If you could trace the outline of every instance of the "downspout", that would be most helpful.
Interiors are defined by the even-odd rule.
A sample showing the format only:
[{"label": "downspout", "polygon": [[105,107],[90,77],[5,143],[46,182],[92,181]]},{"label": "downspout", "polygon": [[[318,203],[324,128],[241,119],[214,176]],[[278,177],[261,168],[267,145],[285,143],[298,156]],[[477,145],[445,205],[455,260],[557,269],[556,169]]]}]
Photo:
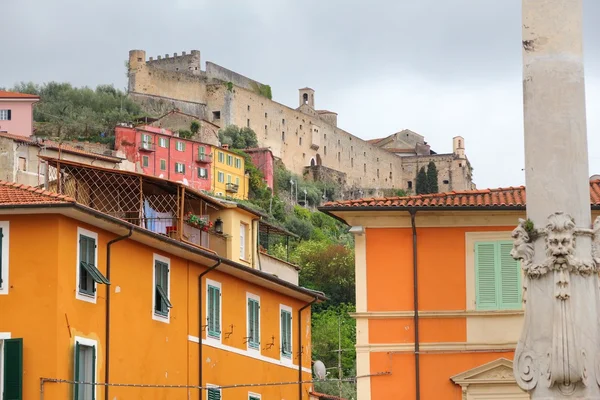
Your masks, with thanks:
[{"label": "downspout", "polygon": [[414,316],[414,337],[415,367],[415,380],[416,400],[420,400],[420,352],[419,329],[419,318],[418,295],[418,274],[417,251],[417,234],[415,217],[417,212],[415,209],[410,209],[411,223],[413,238],[413,292],[414,296],[413,300]]},{"label": "downspout", "polygon": [[303,352],[302,345],[302,311],[311,306],[318,301],[318,298],[314,298],[312,301],[306,304],[298,310],[298,327],[299,355],[298,378],[298,400],[302,400],[302,381],[303,383],[302,374],[302,356]]},{"label": "downspout", "polygon": [[202,285],[202,277],[217,268],[222,262],[221,258],[218,258],[217,262],[199,275],[198,280],[198,300],[199,308],[198,312],[199,318],[198,344],[199,348],[199,361],[198,359],[199,367],[199,382],[198,384],[200,393],[199,394],[199,398],[202,399],[203,375],[203,362],[202,329],[203,325],[202,310],[203,306]]},{"label": "downspout", "polygon": [[260,224],[260,218],[255,218],[257,219],[252,219],[252,223],[253,229],[257,230],[255,235],[253,230],[253,232],[252,239],[256,241],[255,242],[252,247],[256,253],[256,260],[253,264],[253,268],[257,268],[255,267],[258,266],[258,269],[262,271],[262,268],[260,258],[259,240],[260,228],[259,230]]},{"label": "downspout", "polygon": [[[104,381],[107,385],[105,386],[104,397],[105,400],[109,400],[109,390],[110,386],[108,385],[110,376],[110,313],[111,305],[110,301],[111,297],[111,291],[109,286],[107,286],[105,320],[105,376]],[[107,243],[106,279],[110,282],[111,272],[111,245],[119,241],[124,240],[132,236],[133,230],[130,226],[128,235],[118,237],[112,240]]]}]

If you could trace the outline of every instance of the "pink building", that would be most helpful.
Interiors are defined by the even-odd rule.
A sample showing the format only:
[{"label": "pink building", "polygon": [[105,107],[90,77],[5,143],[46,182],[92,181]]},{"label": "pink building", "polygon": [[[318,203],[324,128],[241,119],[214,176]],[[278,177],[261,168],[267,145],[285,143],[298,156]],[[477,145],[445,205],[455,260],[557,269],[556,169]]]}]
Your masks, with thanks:
[{"label": "pink building", "polygon": [[39,96],[28,94],[4,91],[0,91],[0,132],[6,132],[20,136],[30,137],[33,132],[33,104],[40,100]]},{"label": "pink building", "polygon": [[266,183],[271,190],[273,190],[274,159],[273,154],[269,148],[248,148],[243,151],[250,155],[253,163],[263,174]]},{"label": "pink building", "polygon": [[195,189],[211,191],[211,167],[212,160],[211,145],[174,136],[172,131],[156,127],[146,126],[133,128],[117,126],[115,130],[115,149],[123,151],[128,161],[135,163],[138,172],[183,183]]}]

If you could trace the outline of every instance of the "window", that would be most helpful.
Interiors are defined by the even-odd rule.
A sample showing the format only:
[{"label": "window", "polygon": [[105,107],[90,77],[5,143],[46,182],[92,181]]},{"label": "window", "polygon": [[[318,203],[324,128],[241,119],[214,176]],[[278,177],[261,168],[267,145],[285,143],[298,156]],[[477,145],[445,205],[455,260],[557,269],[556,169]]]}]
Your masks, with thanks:
[{"label": "window", "polygon": [[285,119],[282,119],[282,125],[285,125]]},{"label": "window", "polygon": [[292,319],[291,308],[283,306],[281,306],[280,313],[280,323],[281,345],[281,354],[283,358],[291,359],[292,349],[292,327],[291,323]]},{"label": "window", "polygon": [[159,147],[166,148],[167,146],[167,139],[163,137],[159,137]]},{"label": "window", "polygon": [[302,137],[299,137],[299,144],[301,147],[302,143]]},{"label": "window", "polygon": [[165,159],[161,159],[160,162],[160,170],[166,171],[164,170],[168,169],[166,167],[166,161]]},{"label": "window", "polygon": [[476,295],[476,308],[482,310],[497,310],[518,309],[522,309],[521,296],[521,274],[519,262],[513,259],[510,253],[513,246],[513,241],[494,241],[490,242],[475,242],[475,273]]},{"label": "window", "polygon": [[221,394],[221,389],[219,388],[208,388],[207,391],[207,400],[220,400],[222,399]]},{"label": "window", "polygon": [[250,105],[247,105],[247,111],[250,111]]},{"label": "window", "polygon": [[241,166],[241,159],[239,158],[235,158],[235,168],[239,169],[243,168]]},{"label": "window", "polygon": [[11,110],[1,109],[0,110],[0,120],[11,120]]},{"label": "window", "polygon": [[[0,224],[0,289],[0,295],[8,294],[9,288],[9,230],[9,221],[1,221]],[[0,380],[2,375],[0,373]]]},{"label": "window", "polygon": [[175,172],[178,173],[185,174],[185,164],[177,162],[175,164]]},{"label": "window", "polygon": [[248,400],[261,400],[261,398],[260,394],[250,393],[249,392],[248,397],[249,395]]},{"label": "window", "polygon": [[366,164],[364,164],[364,172],[366,175],[367,169]]},{"label": "window", "polygon": [[240,227],[240,258],[244,260],[246,259],[246,237],[247,225],[241,222]]},{"label": "window", "polygon": [[97,234],[78,227],[78,252],[77,257],[78,261],[77,270],[77,284],[78,288],[75,296],[79,299],[95,303],[96,299],[96,284],[110,284],[106,277],[97,269]]},{"label": "window", "polygon": [[227,176],[227,183],[231,183],[231,176],[229,173]]},{"label": "window", "polygon": [[223,183],[224,183],[224,173],[219,171],[218,174],[218,182]]},{"label": "window", "polygon": [[147,156],[143,156],[142,159],[142,166],[144,167],[148,167],[149,165],[149,157]]},{"label": "window", "polygon": [[260,297],[247,293],[247,323],[248,329],[247,336],[248,346],[249,348],[259,350],[260,348]]},{"label": "window", "polygon": [[218,120],[220,120],[220,111],[213,111],[212,113],[213,117],[213,121]]},{"label": "window", "polygon": [[247,126],[249,129],[250,125],[250,119],[247,119]]},{"label": "window", "polygon": [[412,181],[408,181],[408,189],[412,189],[413,184]]},{"label": "window", "polygon": [[339,138],[338,141],[338,145],[341,145],[341,142]]},{"label": "window", "polygon": [[3,393],[3,399],[23,399],[22,389],[23,385],[22,379],[23,371],[23,338],[10,339],[10,334],[7,335],[0,333],[0,393]]},{"label": "window", "polygon": [[176,144],[176,150],[181,152],[185,151],[185,142],[179,141],[177,141]]},{"label": "window", "polygon": [[443,184],[449,184],[449,180],[443,180]]},{"label": "window", "polygon": [[328,147],[324,146],[324,155],[327,155],[327,148]]},{"label": "window", "polygon": [[285,132],[282,131],[282,141],[285,142]]},{"label": "window", "polygon": [[301,131],[303,128],[303,126],[301,125],[299,127]]},{"label": "window", "polygon": [[268,116],[267,112],[265,112],[265,118],[269,117]]},{"label": "window", "polygon": [[26,171],[27,169],[27,161],[25,157],[19,157],[18,160],[18,170],[22,171]]},{"label": "window", "polygon": [[198,175],[198,178],[203,179],[207,179],[208,177],[207,171],[208,172],[206,168],[199,167],[197,171]]},{"label": "window", "polygon": [[198,158],[200,161],[204,161],[207,159],[206,154],[206,149],[204,146],[200,146],[199,148],[198,146]]},{"label": "window", "polygon": [[170,272],[169,259],[154,254],[154,269],[153,286],[154,290],[153,301],[153,308],[154,310],[153,319],[160,320],[168,319],[169,314],[169,310],[172,306],[170,299],[170,287],[169,282]]},{"label": "window", "polygon": [[381,177],[380,176],[379,173],[379,169],[377,169],[376,174],[377,174],[377,178]]},{"label": "window", "polygon": [[236,182],[236,186],[237,184],[239,188],[239,186],[240,178],[238,177],[237,176],[235,180]]},{"label": "window", "polygon": [[142,148],[144,149],[151,150],[152,148],[152,136],[147,134],[142,134]]},{"label": "window", "polygon": [[215,339],[221,339],[221,287],[220,283],[209,280],[207,280],[207,319],[208,337]]},{"label": "window", "polygon": [[227,164],[228,166],[232,166],[233,164],[233,156],[231,155],[227,155]]},{"label": "window", "polygon": [[[88,339],[79,338],[75,337],[74,376],[74,381],[89,383],[96,383],[96,366],[97,368],[96,354],[97,348],[96,341]],[[88,384],[75,384],[74,391],[74,396],[75,400],[94,400],[96,396],[96,386]]]},{"label": "window", "polygon": [[220,163],[224,163],[224,153],[222,152],[218,152],[218,160]]},{"label": "window", "polygon": [[353,158],[351,158],[351,167],[355,166],[353,164]]}]

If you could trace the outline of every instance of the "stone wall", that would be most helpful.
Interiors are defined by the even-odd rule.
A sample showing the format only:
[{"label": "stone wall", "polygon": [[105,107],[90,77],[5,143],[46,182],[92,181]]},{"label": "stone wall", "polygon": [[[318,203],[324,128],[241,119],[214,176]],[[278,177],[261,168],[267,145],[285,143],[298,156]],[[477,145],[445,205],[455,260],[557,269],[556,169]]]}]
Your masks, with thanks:
[{"label": "stone wall", "polygon": [[461,158],[454,154],[439,154],[435,155],[402,157],[402,188],[414,194],[416,189],[416,177],[418,172],[421,167],[425,167],[426,171],[429,162],[433,161],[436,165],[438,173],[438,187],[440,192],[469,190],[473,188],[471,182],[471,169],[470,164],[466,158]]},{"label": "stone wall", "polygon": [[255,90],[256,88],[260,88],[263,84],[257,81],[253,80],[235,72],[218,65],[211,62],[206,62],[206,71],[205,73],[207,78],[225,82],[232,82],[236,86],[249,90]]},{"label": "stone wall", "polygon": [[190,73],[194,75],[201,75],[202,73],[200,65],[201,62],[200,57],[200,51],[193,49],[189,55],[184,52],[180,55],[174,52],[173,56],[169,56],[169,54],[165,54],[164,58],[160,55],[155,58],[151,56],[146,63],[147,65],[157,69],[162,69],[168,71],[176,72],[177,71]]},{"label": "stone wall", "polygon": [[193,115],[199,118],[207,118],[206,111],[206,104],[194,102],[178,100],[170,98],[145,94],[130,92],[129,97],[141,106],[143,110],[151,115],[158,116],[163,115],[174,109],[178,109],[187,114]]},{"label": "stone wall", "polygon": [[167,129],[171,131],[190,130],[191,123],[194,121],[198,122],[200,126],[198,133],[192,137],[192,139],[215,146],[218,146],[218,134],[219,126],[213,124],[207,121],[201,120],[190,115],[174,112],[167,115],[149,125],[156,127]]}]

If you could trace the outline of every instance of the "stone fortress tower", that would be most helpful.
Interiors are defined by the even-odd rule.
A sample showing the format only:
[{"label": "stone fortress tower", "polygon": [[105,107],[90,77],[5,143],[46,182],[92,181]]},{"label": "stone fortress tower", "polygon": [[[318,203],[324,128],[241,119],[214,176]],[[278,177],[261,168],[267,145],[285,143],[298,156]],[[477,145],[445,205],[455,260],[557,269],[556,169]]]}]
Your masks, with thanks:
[{"label": "stone fortress tower", "polygon": [[186,53],[147,58],[144,50],[130,50],[128,94],[151,114],[163,114],[175,108],[223,127],[234,125],[251,128],[256,132],[260,147],[267,147],[292,172],[311,176],[315,179],[328,181],[343,186],[346,198],[350,196],[391,194],[401,188],[414,195],[418,170],[432,161],[437,165],[440,191],[460,191],[474,188],[471,166],[466,156],[464,137],[453,138],[453,153],[439,154],[432,151],[422,136],[409,130],[403,130],[384,138],[366,141],[338,127],[336,112],[316,109],[315,90],[307,87],[298,90],[299,103],[297,108],[292,108],[265,97],[267,85],[208,61],[202,71],[200,52],[196,50]]}]

